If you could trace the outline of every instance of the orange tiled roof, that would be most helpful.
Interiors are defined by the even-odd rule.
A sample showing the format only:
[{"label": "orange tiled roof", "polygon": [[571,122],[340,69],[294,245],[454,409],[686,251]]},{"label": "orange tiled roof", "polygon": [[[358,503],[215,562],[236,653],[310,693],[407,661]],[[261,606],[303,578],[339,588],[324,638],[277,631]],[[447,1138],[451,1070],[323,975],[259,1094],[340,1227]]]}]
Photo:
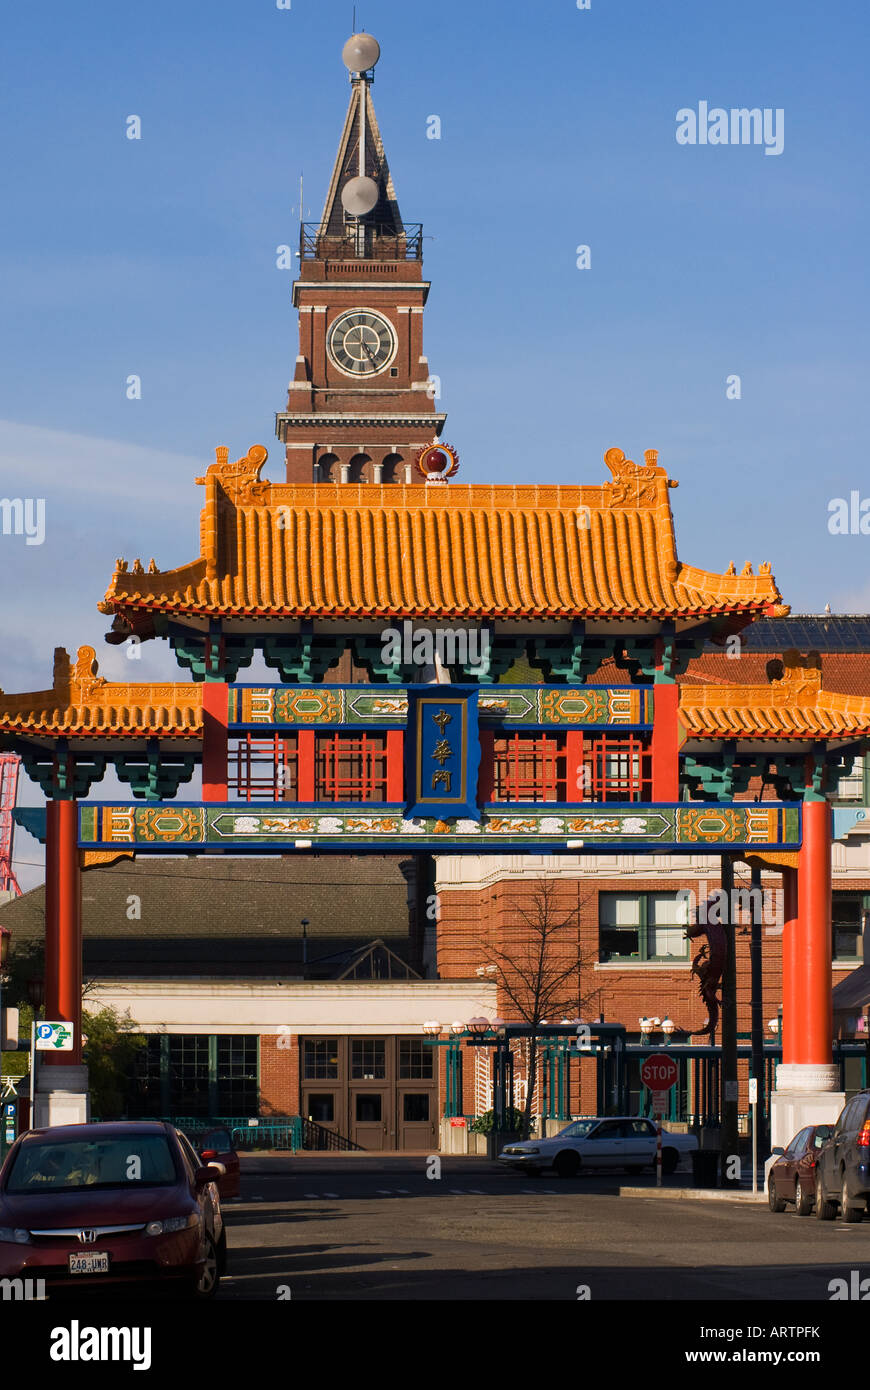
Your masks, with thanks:
[{"label": "orange tiled roof", "polygon": [[109,682],[98,675],[94,648],[80,647],[74,667],[64,648],[55,649],[53,686],[51,690],[10,696],[0,690],[0,733],[25,732],[32,734],[176,734],[198,737],[202,731],[202,684],[152,683],[134,684]]},{"label": "orange tiled roof", "polygon": [[781,678],[759,685],[700,685],[681,684],[679,690],[679,714],[689,738],[794,739],[831,739],[870,735],[870,697],[838,693],[821,689],[821,661],[818,653],[812,652],[805,658],[791,649],[782,658],[783,670]]},{"label": "orange tiled roof", "polygon": [[278,485],[259,480],[267,449],[254,445],[244,458],[230,464],[225,447],[200,481],[205,487],[199,558],[180,568],[163,572],[119,561],[100,611],[230,615],[357,616],[677,616],[784,611],[768,564],[720,575],[678,561],[668,491],[673,485],[651,449],[640,468],[615,448],[604,455],[614,479],[601,486],[497,485]]}]

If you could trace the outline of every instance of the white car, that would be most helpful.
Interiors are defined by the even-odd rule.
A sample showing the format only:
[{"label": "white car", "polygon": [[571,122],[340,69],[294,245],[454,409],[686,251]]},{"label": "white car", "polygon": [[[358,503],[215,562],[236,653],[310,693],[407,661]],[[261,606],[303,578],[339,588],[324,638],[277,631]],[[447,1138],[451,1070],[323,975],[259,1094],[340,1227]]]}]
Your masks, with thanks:
[{"label": "white car", "polygon": [[[510,1144],[498,1155],[499,1161],[518,1170],[535,1175],[552,1166],[560,1177],[574,1177],[584,1169],[599,1168],[623,1168],[633,1174],[656,1165],[656,1126],[651,1120],[637,1117],[608,1117],[574,1121],[554,1137]],[[698,1148],[698,1140],[694,1135],[671,1133],[662,1128],[662,1168],[664,1173],[673,1173],[682,1155]]]}]

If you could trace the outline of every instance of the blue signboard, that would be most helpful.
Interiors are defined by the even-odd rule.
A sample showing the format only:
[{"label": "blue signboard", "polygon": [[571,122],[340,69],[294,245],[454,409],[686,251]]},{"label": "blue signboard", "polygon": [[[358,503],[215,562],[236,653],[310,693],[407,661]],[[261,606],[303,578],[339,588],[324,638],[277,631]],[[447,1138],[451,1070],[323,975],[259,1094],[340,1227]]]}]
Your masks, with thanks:
[{"label": "blue signboard", "polygon": [[442,820],[460,818],[480,821],[480,809],[477,802],[477,787],[480,753],[478,726],[478,687],[448,686],[408,687],[408,731],[406,735],[406,785],[409,795],[407,818],[424,817]]}]

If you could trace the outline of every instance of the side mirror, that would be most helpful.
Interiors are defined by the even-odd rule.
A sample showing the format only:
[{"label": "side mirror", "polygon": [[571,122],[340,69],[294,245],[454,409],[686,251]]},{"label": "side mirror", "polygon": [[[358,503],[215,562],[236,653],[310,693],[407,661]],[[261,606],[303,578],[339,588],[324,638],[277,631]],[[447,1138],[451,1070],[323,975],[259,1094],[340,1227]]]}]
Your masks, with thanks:
[{"label": "side mirror", "polygon": [[773,1156],[783,1156],[785,1151],[782,1147],[774,1147],[771,1152]]},{"label": "side mirror", "polygon": [[222,1165],[213,1164],[209,1164],[196,1169],[194,1176],[195,1188],[199,1190],[218,1180],[224,1174],[225,1170]]}]

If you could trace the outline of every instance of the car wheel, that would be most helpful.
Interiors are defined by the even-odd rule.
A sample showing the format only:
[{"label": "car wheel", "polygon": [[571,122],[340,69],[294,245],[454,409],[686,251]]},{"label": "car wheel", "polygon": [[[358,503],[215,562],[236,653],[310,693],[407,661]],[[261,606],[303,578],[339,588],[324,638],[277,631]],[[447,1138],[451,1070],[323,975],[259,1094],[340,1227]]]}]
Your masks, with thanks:
[{"label": "car wheel", "polygon": [[815,1215],[818,1220],[828,1221],[833,1220],[836,1214],[836,1203],[825,1198],[820,1174],[817,1174],[815,1185]]},{"label": "car wheel", "polygon": [[777,1190],[773,1174],[771,1173],[768,1178],[768,1201],[770,1211],[774,1213],[782,1213],[785,1209],[786,1204],[785,1200],[780,1197]]},{"label": "car wheel", "polygon": [[679,1159],[679,1154],[677,1150],[672,1148],[665,1148],[662,1153],[662,1173],[669,1175],[674,1173],[678,1165]]},{"label": "car wheel", "polygon": [[554,1162],[554,1168],[557,1175],[561,1178],[573,1178],[580,1172],[581,1162],[579,1155],[570,1150],[565,1150],[557,1155]]},{"label": "car wheel", "polygon": [[849,1223],[858,1223],[863,1220],[864,1210],[864,1205],[855,1205],[849,1195],[845,1171],[842,1176],[842,1183],[840,1204],[842,1221]]},{"label": "car wheel", "polygon": [[797,1178],[795,1186],[795,1205],[796,1213],[800,1216],[809,1216],[812,1212],[814,1203],[813,1194],[806,1191],[799,1178]]},{"label": "car wheel", "polygon": [[205,1262],[200,1276],[193,1282],[192,1289],[194,1297],[204,1300],[212,1298],[216,1294],[220,1279],[219,1257],[218,1250],[211,1234],[206,1233],[204,1240],[205,1252]]}]

